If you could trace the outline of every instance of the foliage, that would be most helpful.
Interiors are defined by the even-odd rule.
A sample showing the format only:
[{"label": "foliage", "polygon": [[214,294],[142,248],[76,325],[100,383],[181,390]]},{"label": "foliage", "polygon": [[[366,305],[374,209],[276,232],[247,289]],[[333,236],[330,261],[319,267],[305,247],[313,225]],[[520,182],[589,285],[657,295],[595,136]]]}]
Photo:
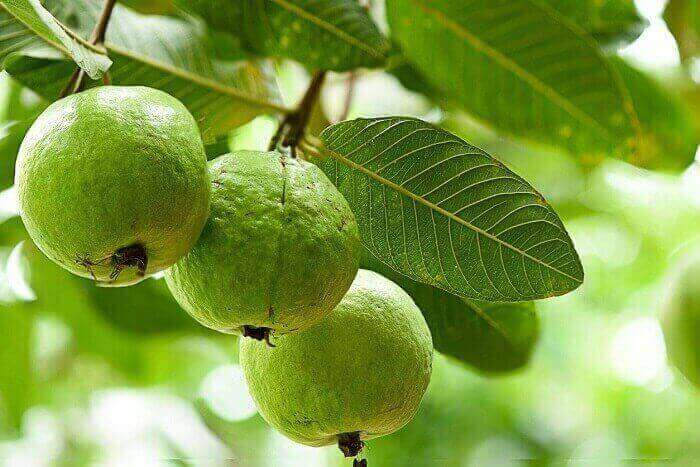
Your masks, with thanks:
[{"label": "foliage", "polygon": [[[91,44],[90,37],[104,4],[101,0],[0,0],[0,331],[4,337],[0,361],[0,438],[23,440],[0,444],[0,460],[31,446],[31,454],[77,465],[91,465],[98,454],[114,460],[134,446],[117,433],[122,412],[135,439],[160,440],[147,446],[149,458],[239,458],[244,465],[301,464],[337,465],[337,452],[297,451],[269,433],[260,417],[231,415],[246,406],[245,385],[231,376],[214,396],[202,388],[222,369],[236,371],[237,352],[234,339],[200,327],[179,308],[159,278],[131,288],[105,290],[70,275],[45,258],[27,237],[13,198],[14,161],[25,132],[41,111],[58,97],[78,68],[86,72],[88,88],[110,82],[159,88],[181,100],[198,121],[210,160],[233,149],[264,149],[271,145],[316,163],[344,195],[357,218],[366,252],[361,266],[384,274],[408,292],[426,317],[437,352],[431,385],[415,420],[393,436],[375,441],[367,455],[373,465],[484,465],[484,459],[536,458],[538,465],[557,465],[561,459],[698,458],[700,401],[686,380],[669,365],[657,320],[671,275],[691,245],[700,243],[700,201],[696,155],[700,137],[698,61],[698,6],[695,0],[670,0],[663,15],[680,48],[681,65],[664,71],[641,67],[618,56],[619,48],[636,40],[647,25],[630,0],[371,0],[159,0],[118,2],[110,19],[104,46]],[[49,456],[46,439],[32,439],[33,428],[56,418],[52,430],[66,441]],[[270,140],[278,117],[287,138]],[[419,119],[409,101],[417,99],[426,107]],[[105,409],[111,396],[121,398],[116,412]],[[322,90],[307,85],[326,80]],[[381,90],[370,86],[380,76]]]}]

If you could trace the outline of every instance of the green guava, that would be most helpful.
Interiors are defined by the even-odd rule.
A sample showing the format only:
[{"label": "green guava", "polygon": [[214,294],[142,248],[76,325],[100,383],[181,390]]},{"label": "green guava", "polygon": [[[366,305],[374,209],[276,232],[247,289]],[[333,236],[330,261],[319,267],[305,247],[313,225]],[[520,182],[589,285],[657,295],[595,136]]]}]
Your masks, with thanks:
[{"label": "green guava", "polygon": [[144,87],[103,86],[64,98],[50,105],[38,118],[29,130],[19,150],[15,179],[22,218],[33,241],[49,258],[75,274],[93,279],[101,285],[117,286],[133,284],[154,273],[166,269],[186,253],[195,243],[208,217],[210,190],[204,149],[196,122],[181,102],[164,92]]},{"label": "green guava", "polygon": [[414,415],[430,380],[432,364],[432,339],[425,319],[409,295],[393,282],[371,271],[360,270],[350,289],[335,310],[316,325],[302,332],[281,337],[275,341],[276,348],[268,348],[263,344],[249,339],[241,341],[240,360],[252,396],[261,414],[269,424],[294,441],[311,446],[321,446],[337,443],[346,456],[356,455],[366,440],[392,433],[408,423]]},{"label": "green guava", "polygon": [[198,242],[191,251],[166,272],[166,280],[173,294],[182,307],[203,325],[222,332],[239,334],[269,341],[269,333],[281,334],[303,329],[317,322],[340,302],[357,272],[361,247],[356,220],[347,202],[321,170],[313,164],[272,152],[239,151],[224,155],[210,162],[210,175],[213,187],[210,217]]},{"label": "green guava", "polygon": [[662,325],[669,359],[692,384],[700,389],[700,252],[692,256],[680,269],[671,286],[662,318]]}]

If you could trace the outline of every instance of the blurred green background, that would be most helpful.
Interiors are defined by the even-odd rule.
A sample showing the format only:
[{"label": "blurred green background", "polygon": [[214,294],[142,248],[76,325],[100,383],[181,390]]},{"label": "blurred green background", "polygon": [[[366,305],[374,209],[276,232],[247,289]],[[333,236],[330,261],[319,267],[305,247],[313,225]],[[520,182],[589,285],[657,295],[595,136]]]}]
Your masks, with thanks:
[{"label": "blurred green background", "polygon": [[[700,243],[700,168],[697,162],[681,173],[650,172],[616,160],[587,165],[562,152],[502,139],[460,113],[441,110],[422,97],[403,88],[395,77],[383,72],[363,72],[353,77],[355,89],[348,116],[413,115],[439,124],[499,157],[545,195],[563,219],[585,264],[586,281],[580,289],[564,297],[538,302],[540,337],[528,366],[508,375],[487,376],[463,363],[436,353],[432,381],[416,419],[396,434],[370,442],[365,452],[372,466],[411,465],[479,466],[484,465],[621,465],[637,461],[681,460],[692,466],[700,461],[700,394],[669,364],[659,319],[673,266]],[[100,289],[59,269],[35,251],[18,217],[11,187],[13,158],[30,121],[46,104],[34,94],[0,73],[0,455],[0,465],[168,466],[172,465],[319,466],[348,465],[335,447],[316,449],[297,445],[272,431],[256,412],[237,364],[237,340],[200,327],[176,306],[160,278],[123,290]],[[700,117],[700,61],[686,43],[679,44],[668,29],[683,13],[668,11],[664,22],[664,1],[638,0],[635,5],[648,24],[642,35],[618,52],[672,99],[686,102],[696,122]],[[210,149],[212,155],[236,148],[264,148],[276,125],[272,118],[258,118]],[[300,67],[282,61],[276,66],[285,101],[296,103],[309,77]],[[332,74],[323,93],[323,108],[331,122],[343,112],[349,76]],[[642,118],[662,135],[675,134],[672,116],[638,108]],[[688,141],[658,149],[670,161],[684,156],[672,153]]]}]

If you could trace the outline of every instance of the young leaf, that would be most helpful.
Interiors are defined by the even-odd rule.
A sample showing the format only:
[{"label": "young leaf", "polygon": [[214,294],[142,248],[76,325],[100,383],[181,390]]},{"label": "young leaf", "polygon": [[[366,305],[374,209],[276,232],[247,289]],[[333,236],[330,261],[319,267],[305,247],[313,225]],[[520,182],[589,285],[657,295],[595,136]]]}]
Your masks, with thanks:
[{"label": "young leaf", "polygon": [[212,27],[241,36],[250,50],[261,55],[293,59],[312,69],[346,71],[360,67],[377,67],[383,64],[389,50],[389,43],[381,34],[366,12],[356,0],[216,0],[197,0],[191,1],[177,0],[177,4],[186,10],[202,16]]},{"label": "young leaf", "polygon": [[582,284],[583,270],[573,245],[559,218],[536,190],[494,158],[450,133],[416,119],[392,117],[346,121],[332,126],[322,132],[321,167],[345,196],[356,215],[364,243],[370,252],[397,271],[413,279],[470,299],[505,302],[533,300],[567,293]]},{"label": "young leaf", "polygon": [[618,45],[631,42],[639,36],[647,23],[640,17],[633,0],[545,0],[549,5],[590,34],[600,43],[604,45]]},{"label": "young leaf", "polygon": [[635,158],[629,161],[643,167],[658,170],[683,170],[693,163],[697,147],[700,143],[700,130],[694,121],[691,111],[679,97],[663,87],[651,77],[629,65],[619,58],[612,59],[629,91],[639,116],[642,133]]},{"label": "young leaf", "polygon": [[[113,83],[119,85],[144,85],[161,89],[180,99],[198,120],[205,139],[209,141],[263,113],[275,113],[285,110],[279,104],[279,95],[272,75],[262,63],[221,61],[214,58],[207,39],[194,25],[179,19],[165,17],[140,15],[118,4],[114,10],[108,30],[105,45],[114,62],[109,74]],[[73,67],[50,49],[36,47],[36,40],[31,40],[5,60],[5,68],[13,77],[50,99],[55,99],[67,82]],[[49,0],[47,4],[61,20],[83,34],[91,29],[101,8],[101,0]]]},{"label": "young leaf", "polygon": [[77,35],[64,28],[41,4],[38,0],[2,0],[0,4],[0,23],[3,27],[0,36],[0,64],[8,54],[25,42],[28,42],[33,35],[60,51],[73,60],[93,79],[98,79],[109,69],[111,62],[104,52],[84,41]]},{"label": "young leaf", "polygon": [[387,0],[387,13],[393,36],[399,43],[405,55],[428,81],[447,98],[462,106],[474,116],[504,133],[565,147],[577,153],[597,158],[617,152],[628,153],[638,130],[634,109],[617,75],[595,44],[583,31],[546,4],[532,0],[479,0],[467,2],[457,2],[450,0]]},{"label": "young leaf", "polygon": [[457,359],[486,374],[495,374],[513,371],[526,365],[529,361],[539,337],[539,318],[532,302],[512,303],[491,303],[471,301],[445,292],[434,287],[416,282],[396,272],[366,252],[361,262],[361,267],[378,272],[401,286],[414,300],[423,313],[431,332],[435,349],[444,354]]}]

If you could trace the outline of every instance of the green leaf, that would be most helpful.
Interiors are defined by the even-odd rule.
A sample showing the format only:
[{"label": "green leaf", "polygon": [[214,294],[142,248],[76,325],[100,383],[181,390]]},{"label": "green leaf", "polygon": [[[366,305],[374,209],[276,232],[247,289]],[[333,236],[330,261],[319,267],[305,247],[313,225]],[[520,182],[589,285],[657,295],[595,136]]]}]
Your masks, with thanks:
[{"label": "green leaf", "polygon": [[0,94],[2,91],[1,87],[5,86],[7,90],[6,101],[0,108],[0,192],[13,184],[16,155],[26,132],[37,115],[47,105],[41,99],[6,76],[0,76]]},{"label": "green leaf", "polygon": [[0,23],[3,27],[0,36],[0,65],[9,53],[31,40],[32,35],[69,57],[76,63],[93,79],[98,79],[108,70],[112,62],[103,51],[88,43],[58,22],[47,9],[42,6],[39,0],[2,0],[0,4]]},{"label": "green leaf", "polygon": [[101,317],[117,328],[125,332],[146,336],[173,333],[196,334],[204,328],[196,323],[185,311],[181,309],[170,293],[162,280],[149,279],[138,284],[127,288],[107,288],[97,287],[86,281],[82,281],[93,305]]},{"label": "green leaf", "polygon": [[244,40],[248,49],[260,55],[293,59],[312,69],[346,71],[360,67],[375,67],[383,65],[389,50],[389,43],[381,34],[366,12],[356,0],[200,0],[188,1],[178,0],[178,5],[201,16],[214,28],[236,34]]},{"label": "green leaf", "polygon": [[697,147],[700,143],[700,128],[696,125],[691,110],[675,95],[649,76],[618,58],[614,58],[613,62],[629,90],[639,117],[642,133],[638,146],[639,148],[632,162],[639,166],[660,170],[683,170],[693,163]]},{"label": "green leaf", "polygon": [[641,18],[636,8],[633,0],[544,0],[554,9],[590,34],[601,44],[616,46],[634,41],[641,33],[646,25],[646,21]]},{"label": "green leaf", "polygon": [[[180,19],[166,17],[141,15],[117,4],[113,13],[105,44],[114,63],[110,71],[112,83],[119,85],[144,85],[158,88],[180,99],[194,115],[201,127],[205,140],[210,141],[260,114],[286,111],[279,103],[279,96],[273,76],[266,64],[259,62],[217,60],[209,45],[209,40],[195,25]],[[49,48],[38,49],[30,44],[6,58],[6,70],[16,79],[50,99],[54,100],[70,78],[72,66]],[[101,8],[101,0],[50,0],[46,3],[55,9],[59,18],[77,31],[84,32],[91,29]]]},{"label": "green leaf", "polygon": [[491,374],[510,372],[525,366],[529,361],[539,337],[539,318],[532,302],[498,304],[472,301],[447,293],[434,287],[416,282],[396,272],[366,252],[361,262],[361,267],[378,272],[401,286],[414,300],[423,313],[431,332],[435,349],[444,354],[457,359],[484,373]]},{"label": "green leaf", "polygon": [[396,270],[413,279],[470,299],[505,302],[533,300],[564,294],[578,287],[583,282],[583,270],[570,238],[557,215],[536,190],[494,158],[450,133],[416,119],[391,117],[348,121],[331,126],[322,133],[321,166],[349,202],[357,218],[364,244],[372,254]]},{"label": "green leaf", "polygon": [[696,0],[670,0],[665,8],[664,18],[670,29],[676,39],[682,59],[686,60],[694,57],[700,55],[700,3]]},{"label": "green leaf", "polygon": [[550,7],[533,0],[479,0],[465,3],[448,0],[387,0],[387,12],[394,39],[398,42],[408,60],[414,64],[423,77],[444,96],[502,133],[564,147],[576,153],[596,158],[612,154],[628,154],[638,130],[634,108],[618,76],[596,45],[583,31]]}]

